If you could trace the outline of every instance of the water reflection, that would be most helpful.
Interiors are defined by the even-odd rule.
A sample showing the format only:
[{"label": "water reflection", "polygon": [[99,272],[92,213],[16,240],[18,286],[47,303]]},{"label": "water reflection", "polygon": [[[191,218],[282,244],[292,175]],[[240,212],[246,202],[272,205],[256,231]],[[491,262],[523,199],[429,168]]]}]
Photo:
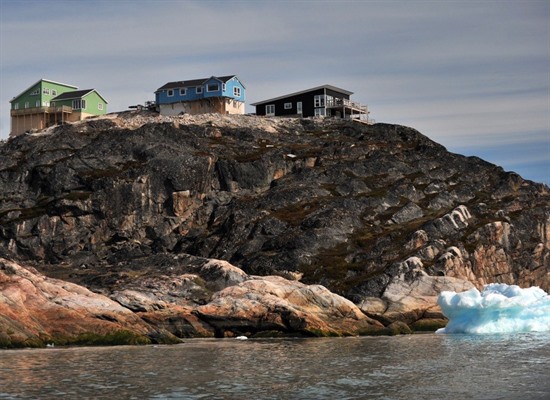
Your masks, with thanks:
[{"label": "water reflection", "polygon": [[55,398],[134,399],[233,399],[238,398],[281,399],[386,399],[425,398],[491,398],[510,399],[527,394],[530,399],[541,399],[550,395],[546,375],[550,365],[549,335],[527,335],[480,339],[464,335],[415,335],[411,336],[321,339],[284,339],[239,341],[230,339],[216,340],[190,340],[178,346],[83,348],[0,351],[0,399],[23,398],[51,399]]}]

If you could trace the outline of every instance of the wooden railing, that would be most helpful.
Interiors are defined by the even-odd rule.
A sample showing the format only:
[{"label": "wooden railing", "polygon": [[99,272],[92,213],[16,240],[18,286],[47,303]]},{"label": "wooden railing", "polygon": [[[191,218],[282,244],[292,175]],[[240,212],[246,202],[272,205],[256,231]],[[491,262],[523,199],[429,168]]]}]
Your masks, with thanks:
[{"label": "wooden railing", "polygon": [[37,107],[18,109],[11,109],[11,116],[17,116],[46,113],[50,114],[59,113],[72,113],[73,110],[72,107],[66,106],[58,106],[54,107]]},{"label": "wooden railing", "polygon": [[334,99],[327,101],[326,105],[328,108],[337,107],[343,107],[341,106],[347,107],[351,109],[357,110],[361,112],[366,113],[368,112],[368,108],[366,105],[362,105],[359,103],[354,102],[348,99],[346,99],[334,98]]}]

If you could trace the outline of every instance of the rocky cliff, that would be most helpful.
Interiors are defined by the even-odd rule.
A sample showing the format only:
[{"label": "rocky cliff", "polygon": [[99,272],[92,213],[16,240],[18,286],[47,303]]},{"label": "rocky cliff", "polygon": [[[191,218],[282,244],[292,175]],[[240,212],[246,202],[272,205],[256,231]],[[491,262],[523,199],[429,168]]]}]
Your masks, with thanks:
[{"label": "rocky cliff", "polygon": [[[550,288],[550,191],[546,185],[531,182],[478,158],[453,154],[413,129],[389,124],[366,125],[353,121],[267,118],[217,115],[165,117],[143,112],[127,112],[62,126],[18,137],[0,145],[0,255],[8,262],[38,269],[32,273],[82,286],[132,312],[147,326],[149,337],[216,335],[268,332],[315,334],[352,334],[387,329],[397,323],[418,329],[444,323],[435,301],[440,290],[460,290],[495,282]],[[222,277],[204,272],[210,262],[223,270]],[[127,329],[124,324],[111,330]]]}]

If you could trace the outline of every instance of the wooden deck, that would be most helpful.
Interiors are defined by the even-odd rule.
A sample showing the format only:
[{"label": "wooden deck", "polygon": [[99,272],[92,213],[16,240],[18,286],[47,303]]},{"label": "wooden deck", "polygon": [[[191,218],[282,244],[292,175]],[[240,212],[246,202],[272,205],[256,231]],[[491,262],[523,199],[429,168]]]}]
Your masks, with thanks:
[{"label": "wooden deck", "polygon": [[18,109],[11,109],[11,116],[14,117],[26,115],[39,114],[44,114],[67,113],[72,113],[73,110],[72,107],[66,106],[60,106],[56,107],[37,107]]},{"label": "wooden deck", "polygon": [[346,99],[335,98],[327,102],[326,107],[339,113],[342,118],[348,118],[367,124],[374,124],[375,122],[369,118],[368,106]]}]

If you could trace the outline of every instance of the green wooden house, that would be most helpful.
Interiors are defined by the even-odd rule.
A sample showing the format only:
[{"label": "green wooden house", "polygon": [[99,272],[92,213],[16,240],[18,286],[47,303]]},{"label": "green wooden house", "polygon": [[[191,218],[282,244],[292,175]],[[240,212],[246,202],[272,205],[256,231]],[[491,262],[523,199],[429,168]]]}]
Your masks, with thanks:
[{"label": "green wooden house", "polygon": [[44,79],[41,79],[11,100],[11,126],[10,137],[17,136],[27,131],[40,130],[52,125],[67,122],[79,121],[92,116],[107,114],[107,101],[94,89],[80,90],[75,86]]}]

